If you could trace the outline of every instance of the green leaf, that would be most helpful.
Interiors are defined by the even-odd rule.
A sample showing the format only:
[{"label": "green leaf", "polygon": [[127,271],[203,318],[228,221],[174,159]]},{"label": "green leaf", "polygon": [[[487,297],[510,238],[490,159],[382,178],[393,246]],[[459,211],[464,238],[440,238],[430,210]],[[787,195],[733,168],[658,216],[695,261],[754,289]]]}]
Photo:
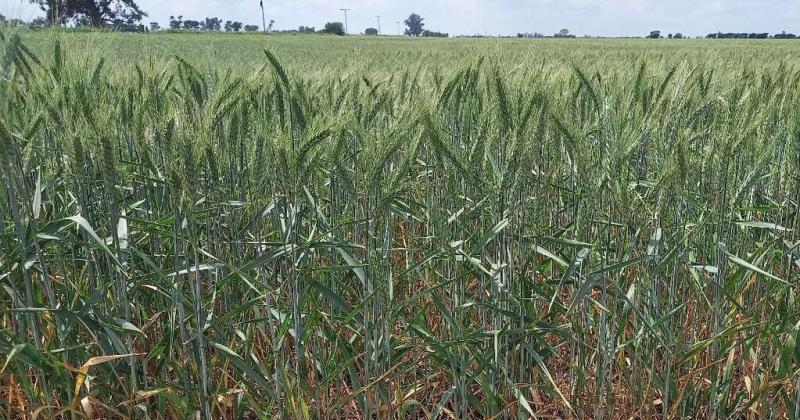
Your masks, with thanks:
[{"label": "green leaf", "polygon": [[6,368],[14,357],[14,356],[25,348],[26,344],[16,344],[9,353],[4,364],[2,368],[0,368],[0,375],[4,372]]},{"label": "green leaf", "polygon": [[431,416],[431,420],[437,420],[441,414],[442,411],[447,402],[456,390],[455,386],[451,386],[448,390],[443,393],[440,399]]},{"label": "green leaf", "polygon": [[552,260],[562,267],[567,268],[568,264],[556,255],[548,250],[540,246],[535,245],[536,252]]},{"label": "green leaf", "polygon": [[126,331],[130,332],[146,337],[146,333],[145,335],[141,330],[131,323],[127,321],[120,319],[115,319],[115,323],[122,329]]},{"label": "green leaf", "polygon": [[336,294],[330,289],[316,281],[312,281],[310,285],[318,290],[332,302],[336,306],[344,313],[350,313],[352,308],[346,303]]},{"label": "green leaf", "polygon": [[[572,302],[567,311],[568,314],[574,309],[591,290],[594,285],[601,276],[588,276],[584,282],[582,283],[580,288],[573,298]],[[571,263],[569,268],[565,273],[562,279],[562,283],[572,277],[578,266],[580,266],[589,253],[588,249],[584,248],[578,252],[575,258]]]},{"label": "green leaf", "polygon": [[771,230],[775,231],[784,232],[791,231],[791,230],[779,225],[772,223],[756,221],[739,221],[734,223],[738,224],[737,225],[754,228],[761,229]]},{"label": "green leaf", "polygon": [[114,253],[109,249],[104,240],[99,237],[88,221],[79,214],[65,219],[71,221],[88,233],[94,240],[101,249],[121,268],[122,266]]},{"label": "green leaf", "polygon": [[37,175],[35,189],[32,206],[33,215],[34,219],[38,219],[40,215],[41,209],[42,195],[41,172],[41,168],[37,166]]},{"label": "green leaf", "polygon": [[253,381],[259,386],[265,390],[269,390],[271,388],[266,379],[260,372],[252,368],[244,359],[231,349],[219,343],[211,342],[212,346],[219,350],[221,355],[230,361],[246,375],[249,379]]},{"label": "green leaf", "polygon": [[501,232],[510,225],[510,220],[507,218],[505,218],[500,221],[487,232],[484,235],[479,241],[475,249],[480,250],[482,249]]},{"label": "green leaf", "polygon": [[769,273],[754,265],[728,252],[725,252],[728,257],[730,262],[734,264],[755,272],[786,285],[791,285],[790,283],[774,275]]},{"label": "green leaf", "polygon": [[525,347],[531,355],[536,363],[539,367],[541,372],[545,377],[548,381],[553,389],[561,400],[565,407],[567,407],[570,411],[574,413],[574,410],[569,402],[558,387],[555,381],[551,375],[544,361],[540,355],[528,344],[526,344]]},{"label": "green leaf", "polygon": [[349,253],[344,249],[340,247],[336,247],[336,249],[345,260],[349,266],[350,269],[354,272],[361,282],[362,286],[366,288],[366,273],[364,269],[363,264],[358,261]]}]

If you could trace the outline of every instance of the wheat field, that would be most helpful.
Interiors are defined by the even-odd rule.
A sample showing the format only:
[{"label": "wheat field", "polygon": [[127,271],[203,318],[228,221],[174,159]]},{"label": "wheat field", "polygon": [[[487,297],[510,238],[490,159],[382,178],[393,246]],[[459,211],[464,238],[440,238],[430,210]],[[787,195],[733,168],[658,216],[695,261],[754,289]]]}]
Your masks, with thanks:
[{"label": "wheat field", "polygon": [[7,418],[265,418],[799,418],[800,246],[800,43],[782,41],[402,39],[357,37],[3,32],[0,91],[0,416]]}]

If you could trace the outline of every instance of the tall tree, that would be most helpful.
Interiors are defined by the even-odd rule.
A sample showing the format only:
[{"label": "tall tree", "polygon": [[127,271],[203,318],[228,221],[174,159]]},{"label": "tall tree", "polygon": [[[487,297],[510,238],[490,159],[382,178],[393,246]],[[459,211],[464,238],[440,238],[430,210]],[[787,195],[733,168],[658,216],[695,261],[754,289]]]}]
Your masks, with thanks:
[{"label": "tall tree", "polygon": [[219,31],[221,28],[221,20],[215,17],[211,18],[206,17],[204,21],[201,22],[201,29],[205,31]]},{"label": "tall tree", "polygon": [[180,15],[175,18],[174,16],[170,16],[169,23],[170,28],[176,30],[181,29],[181,28],[183,24],[183,17],[184,16]]},{"label": "tall tree", "polygon": [[405,34],[409,36],[414,36],[416,37],[421,36],[424,30],[423,18],[419,15],[413,12],[404,22],[407,27]]},{"label": "tall tree", "polygon": [[60,24],[72,20],[88,21],[94,27],[110,26],[120,22],[127,25],[138,23],[147,14],[136,4],[135,0],[29,0],[30,3],[38,5],[45,12],[50,25]]},{"label": "tall tree", "polygon": [[201,23],[200,22],[195,20],[188,19],[183,22],[183,28],[187,30],[190,30],[195,31],[200,30]]},{"label": "tall tree", "polygon": [[67,0],[29,0],[30,3],[39,6],[40,9],[45,12],[45,16],[50,27],[64,22],[64,11],[66,7]]},{"label": "tall tree", "polygon": [[321,32],[323,33],[327,33],[331,34],[340,35],[340,36],[345,35],[345,31],[344,26],[341,22],[327,22]]}]

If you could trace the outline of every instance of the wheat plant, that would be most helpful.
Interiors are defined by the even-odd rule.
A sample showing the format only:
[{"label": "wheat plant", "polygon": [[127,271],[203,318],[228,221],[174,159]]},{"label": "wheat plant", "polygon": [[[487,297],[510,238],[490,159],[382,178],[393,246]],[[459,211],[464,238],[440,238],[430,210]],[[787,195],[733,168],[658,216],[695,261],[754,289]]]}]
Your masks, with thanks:
[{"label": "wheat plant", "polygon": [[386,40],[364,46],[375,60],[303,68],[303,52],[324,60],[326,44],[362,41],[276,39],[277,50],[249,46],[245,65],[194,63],[190,57],[162,55],[111,63],[99,53],[85,57],[67,35],[30,35],[31,49],[19,34],[3,34],[0,91],[0,411],[5,418],[543,418],[701,417],[800,418],[798,275],[800,271],[800,103],[795,46],[752,43],[749,58],[725,43],[651,44],[624,42],[565,49],[560,41],[423,41],[409,46]]}]

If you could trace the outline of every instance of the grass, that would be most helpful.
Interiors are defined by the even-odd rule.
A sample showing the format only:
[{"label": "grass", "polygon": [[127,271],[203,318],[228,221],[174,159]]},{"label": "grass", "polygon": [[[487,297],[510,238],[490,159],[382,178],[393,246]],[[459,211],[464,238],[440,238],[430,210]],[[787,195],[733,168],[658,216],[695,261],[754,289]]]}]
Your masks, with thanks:
[{"label": "grass", "polygon": [[174,418],[261,418],[674,417],[800,417],[798,306],[800,159],[797,51],[794,42],[542,40],[420,40],[317,37],[21,33],[4,35],[0,105],[0,286],[0,410],[5,416]]}]

